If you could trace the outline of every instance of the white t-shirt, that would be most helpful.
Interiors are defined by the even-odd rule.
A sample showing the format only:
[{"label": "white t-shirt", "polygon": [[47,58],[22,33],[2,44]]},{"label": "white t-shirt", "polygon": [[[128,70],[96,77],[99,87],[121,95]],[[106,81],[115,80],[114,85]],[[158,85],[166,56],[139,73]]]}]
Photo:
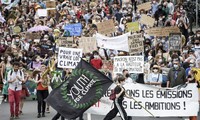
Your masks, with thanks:
[{"label": "white t-shirt", "polygon": [[[21,74],[20,75],[20,70],[16,71],[18,72],[13,71],[8,72],[8,81],[15,79],[17,75],[21,80],[24,80],[24,75],[22,71],[21,70]],[[14,90],[12,91],[17,91],[22,90],[22,82],[17,79],[17,80],[11,83],[9,83],[9,89]],[[12,72],[12,75],[11,73]]]},{"label": "white t-shirt", "polygon": [[[150,73],[148,76],[148,78],[146,82],[157,82],[162,83],[162,74],[161,73],[157,74],[153,73]],[[158,77],[159,77],[159,78],[158,79]]]}]

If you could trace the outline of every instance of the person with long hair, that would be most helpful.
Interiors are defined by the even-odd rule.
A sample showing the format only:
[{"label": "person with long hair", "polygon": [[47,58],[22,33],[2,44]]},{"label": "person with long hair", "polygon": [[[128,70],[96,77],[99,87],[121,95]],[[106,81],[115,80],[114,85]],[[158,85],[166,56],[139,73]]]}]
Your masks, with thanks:
[{"label": "person with long hair", "polygon": [[1,65],[2,65],[1,70],[3,74],[3,82],[4,86],[3,84],[3,89],[2,93],[4,97],[3,100],[5,102],[7,102],[8,98],[8,74],[12,69],[12,63],[11,65],[12,57],[9,55],[5,55],[4,60]]}]

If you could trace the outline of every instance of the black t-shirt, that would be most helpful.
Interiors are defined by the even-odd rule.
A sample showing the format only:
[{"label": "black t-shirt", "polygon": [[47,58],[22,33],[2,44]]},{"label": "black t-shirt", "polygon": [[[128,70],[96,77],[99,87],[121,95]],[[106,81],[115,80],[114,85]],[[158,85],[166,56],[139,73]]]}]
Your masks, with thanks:
[{"label": "black t-shirt", "polygon": [[[114,90],[115,94],[119,94],[121,92],[121,87],[119,85],[117,85]],[[118,102],[122,102],[124,100],[125,91],[120,95],[120,97],[118,98]],[[125,89],[124,89],[125,90]]]}]

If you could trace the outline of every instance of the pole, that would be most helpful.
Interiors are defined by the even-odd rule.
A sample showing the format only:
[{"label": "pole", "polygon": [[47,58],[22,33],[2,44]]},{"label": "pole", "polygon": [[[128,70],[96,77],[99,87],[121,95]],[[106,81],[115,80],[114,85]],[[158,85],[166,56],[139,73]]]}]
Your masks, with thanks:
[{"label": "pole", "polygon": [[196,29],[198,29],[198,8],[199,10],[198,5],[198,0],[196,0]]},{"label": "pole", "polygon": [[91,120],[91,113],[87,113],[87,120]]}]

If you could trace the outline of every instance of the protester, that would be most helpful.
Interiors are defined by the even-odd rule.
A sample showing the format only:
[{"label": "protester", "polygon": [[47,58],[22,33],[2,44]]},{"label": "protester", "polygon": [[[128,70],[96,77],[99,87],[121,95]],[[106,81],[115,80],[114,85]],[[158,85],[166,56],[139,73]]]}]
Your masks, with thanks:
[{"label": "protester", "polygon": [[19,119],[19,107],[21,106],[19,106],[21,94],[22,87],[22,83],[24,80],[24,73],[19,69],[20,65],[20,64],[15,62],[14,64],[13,62],[13,70],[12,70],[8,73],[8,77],[9,89],[8,87],[9,97],[10,111],[11,117],[10,115],[10,119],[13,119],[15,116],[15,119]]},{"label": "protester", "polygon": [[180,60],[179,58],[175,58],[174,60],[173,58],[173,66],[170,70],[168,74],[167,88],[168,87],[174,87],[180,85],[185,84],[186,80],[186,76],[185,69],[180,66]]},{"label": "protester", "polygon": [[[111,80],[115,75],[110,67],[105,68],[103,63],[107,61],[111,61],[113,66],[114,57],[119,56],[144,56],[145,69],[143,73],[132,74],[131,71],[124,70],[123,75],[126,79],[125,82],[131,83],[135,80],[140,83],[155,83],[161,85],[163,87],[174,87],[185,83],[190,77],[191,69],[195,68],[199,69],[200,47],[199,31],[193,34],[189,34],[188,28],[193,27],[192,22],[194,16],[188,8],[193,9],[192,5],[185,6],[184,1],[164,0],[151,0],[147,7],[143,8],[137,6],[148,1],[145,0],[100,0],[97,2],[93,0],[87,1],[72,0],[56,1],[55,5],[51,6],[41,1],[11,0],[6,3],[0,3],[0,75],[0,85],[2,81],[2,93],[4,96],[3,102],[8,100],[8,78],[9,74],[13,69],[13,63],[17,61],[20,63],[25,74],[28,70],[31,74],[41,68],[48,68],[51,61],[52,56],[58,56],[59,47],[65,47],[77,49],[84,47],[79,44],[83,37],[95,38],[98,33],[104,35],[109,38],[120,36],[129,32],[130,34],[141,34],[142,44],[138,45],[143,47],[138,53],[132,54],[130,49],[125,50],[123,39],[120,39],[120,43],[116,41],[109,44],[109,49],[106,45],[107,39],[103,39],[101,47],[99,44],[99,40],[95,39],[85,46],[90,50],[86,52],[83,48],[83,58],[87,60],[91,65],[97,69],[103,71]],[[36,75],[37,84],[38,106],[38,118],[45,112],[45,102],[43,101],[48,95],[46,87],[41,87],[43,82],[46,81],[42,77],[48,75],[50,80],[55,81],[55,76],[62,76],[62,80],[69,78],[68,74],[71,74],[71,68],[59,68],[59,70],[47,71],[44,76],[44,70]],[[167,44],[171,41],[175,41],[176,37],[170,38],[172,36],[167,34],[175,34],[180,32],[182,34],[181,39],[179,39],[178,49],[174,49],[172,45]],[[77,23],[82,24],[74,30],[77,32],[72,33],[70,30],[75,29],[70,26]],[[142,19],[143,15],[147,15],[150,19]],[[130,48],[129,39],[126,43],[128,48]],[[48,14],[45,15],[39,10],[43,10]],[[41,98],[40,92],[46,93]],[[23,83],[23,88],[28,85]],[[95,45],[96,49],[90,49]],[[176,42],[175,42],[171,44],[176,46]],[[81,30],[80,34],[76,31]],[[101,26],[100,23],[106,23]],[[135,48],[132,52],[136,52]],[[24,94],[21,98],[25,98]],[[114,24],[114,27],[109,27]],[[24,99],[21,99],[22,104]],[[195,78],[198,83],[199,80]],[[134,79],[130,79],[134,76]],[[67,40],[72,39],[72,41]]]},{"label": "protester", "polygon": [[124,120],[128,120],[128,118],[127,114],[122,105],[122,103],[124,99],[124,97],[129,97],[125,92],[125,88],[124,90],[123,85],[125,81],[125,77],[121,76],[118,78],[118,83],[114,90],[116,95],[116,97],[114,101],[114,108],[105,116],[104,120],[112,120],[115,116],[116,118],[117,113],[119,112],[122,119]]}]

